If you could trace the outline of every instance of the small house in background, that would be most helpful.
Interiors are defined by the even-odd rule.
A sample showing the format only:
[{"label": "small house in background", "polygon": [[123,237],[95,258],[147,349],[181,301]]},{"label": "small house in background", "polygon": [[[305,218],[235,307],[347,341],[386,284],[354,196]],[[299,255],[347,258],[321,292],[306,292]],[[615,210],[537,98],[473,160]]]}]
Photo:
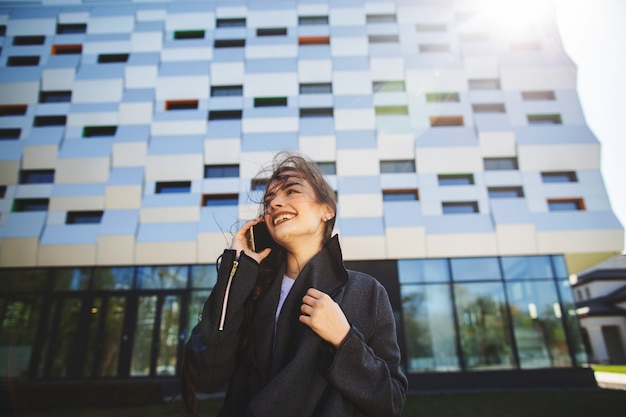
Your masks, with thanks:
[{"label": "small house in background", "polygon": [[573,286],[578,314],[582,329],[583,338],[588,354],[591,363],[608,364],[626,364],[626,255],[617,255],[586,270],[577,275]]}]

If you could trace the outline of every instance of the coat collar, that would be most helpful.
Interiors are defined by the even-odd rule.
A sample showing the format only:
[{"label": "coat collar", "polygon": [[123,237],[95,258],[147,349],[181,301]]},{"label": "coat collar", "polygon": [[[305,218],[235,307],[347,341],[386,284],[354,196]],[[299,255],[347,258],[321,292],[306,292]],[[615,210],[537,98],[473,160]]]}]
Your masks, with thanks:
[{"label": "coat collar", "polygon": [[297,278],[296,283],[301,288],[304,283],[307,289],[313,287],[334,297],[337,292],[348,280],[348,274],[344,266],[342,254],[339,242],[338,235],[334,235],[326,244],[321,251],[312,258],[304,267]]}]

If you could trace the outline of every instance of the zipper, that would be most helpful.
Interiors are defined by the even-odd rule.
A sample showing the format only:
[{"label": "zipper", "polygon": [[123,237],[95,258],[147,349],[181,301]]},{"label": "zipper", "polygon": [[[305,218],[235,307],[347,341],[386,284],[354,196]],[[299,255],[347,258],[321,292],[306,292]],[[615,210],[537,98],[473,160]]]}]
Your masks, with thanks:
[{"label": "zipper", "polygon": [[233,278],[236,272],[239,262],[234,260],[229,276],[224,297],[222,308],[218,331],[223,331],[224,327],[225,318],[227,307],[230,290],[232,283]]}]

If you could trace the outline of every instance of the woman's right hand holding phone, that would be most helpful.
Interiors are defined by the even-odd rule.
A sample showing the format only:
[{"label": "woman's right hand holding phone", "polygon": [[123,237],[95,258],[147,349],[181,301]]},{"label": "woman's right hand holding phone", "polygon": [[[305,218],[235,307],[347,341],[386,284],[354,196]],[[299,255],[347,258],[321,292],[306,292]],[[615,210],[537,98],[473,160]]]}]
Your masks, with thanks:
[{"label": "woman's right hand holding phone", "polygon": [[250,229],[255,225],[263,221],[263,217],[259,217],[245,223],[233,237],[230,248],[236,251],[237,260],[242,250],[246,255],[255,260],[259,263],[267,257],[271,251],[271,249],[267,248],[259,252],[255,252],[252,245]]}]

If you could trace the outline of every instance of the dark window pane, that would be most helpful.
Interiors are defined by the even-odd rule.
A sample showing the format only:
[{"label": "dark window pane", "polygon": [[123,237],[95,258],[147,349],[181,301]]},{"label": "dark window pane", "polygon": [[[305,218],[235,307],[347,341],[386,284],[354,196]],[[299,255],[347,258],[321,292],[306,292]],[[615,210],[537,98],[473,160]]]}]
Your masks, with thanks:
[{"label": "dark window pane", "polygon": [[327,25],[329,24],[329,20],[328,16],[299,16],[299,25]]},{"label": "dark window pane", "polygon": [[85,126],[83,129],[83,137],[87,138],[92,137],[114,136],[117,130],[117,126]]},{"label": "dark window pane", "polygon": [[239,165],[235,164],[231,165],[205,165],[204,178],[218,178],[235,177],[239,177]]},{"label": "dark window pane", "polygon": [[48,183],[54,183],[55,170],[22,170],[20,173],[20,184]]},{"label": "dark window pane", "polygon": [[13,40],[13,45],[16,46],[22,46],[43,45],[45,42],[45,36],[15,36]]},{"label": "dark window pane", "polygon": [[49,199],[45,198],[39,198],[35,199],[14,199],[13,210],[15,212],[23,212],[44,211],[48,210],[49,203]]},{"label": "dark window pane", "polygon": [[77,34],[86,33],[87,29],[87,24],[83,23],[75,23],[71,24],[57,24],[57,28],[56,33],[59,34]]},{"label": "dark window pane", "polygon": [[215,97],[234,96],[243,96],[243,86],[239,85],[231,85],[227,86],[211,86],[211,96]]},{"label": "dark window pane", "polygon": [[220,18],[222,19],[217,19],[216,24],[216,28],[220,28],[246,27],[246,19],[244,18]]},{"label": "dark window pane", "polygon": [[5,185],[0,185],[0,199],[6,198],[5,197],[7,189],[7,186]]},{"label": "dark window pane", "polygon": [[13,116],[18,116],[25,115],[27,111],[28,107],[27,105],[0,105],[0,117]]},{"label": "dark window pane", "polygon": [[577,177],[576,172],[572,171],[567,171],[563,172],[541,172],[542,182],[547,183],[558,183],[577,182]]},{"label": "dark window pane", "polygon": [[134,271],[134,267],[114,267],[110,268],[96,268],[94,273],[93,290],[128,290],[132,289],[133,283]]},{"label": "dark window pane", "polygon": [[176,193],[189,193],[191,190],[191,181],[177,181],[175,182],[157,182],[155,187],[155,191],[157,194]]},{"label": "dark window pane", "polygon": [[137,287],[141,289],[162,289],[187,288],[188,271],[188,266],[179,265],[175,266],[141,267],[137,267]]},{"label": "dark window pane", "polygon": [[301,108],[299,114],[301,118],[318,117],[333,117],[334,113],[333,108]]},{"label": "dark window pane", "polygon": [[304,83],[300,85],[299,90],[300,94],[332,94],[332,83]]},{"label": "dark window pane", "polygon": [[518,170],[518,162],[516,157],[507,157],[505,158],[484,158],[484,170]]},{"label": "dark window pane", "polygon": [[53,279],[53,287],[54,291],[84,291],[89,289],[90,269],[86,268],[62,268],[58,269],[54,269],[52,273]]},{"label": "dark window pane", "polygon": [[522,187],[513,186],[515,187],[488,187],[488,194],[489,198],[516,198],[523,197],[524,195]]},{"label": "dark window pane", "polygon": [[198,109],[198,100],[168,100],[165,104],[165,110],[168,111],[183,110]]},{"label": "dark window pane", "polygon": [[82,44],[57,44],[52,46],[51,51],[51,55],[77,55],[82,53]]},{"label": "dark window pane", "polygon": [[203,30],[180,30],[178,31],[174,31],[174,35],[173,36],[175,40],[198,39],[204,39],[205,35],[205,31]]},{"label": "dark window pane", "polygon": [[395,23],[396,21],[396,15],[394,14],[371,14],[373,15],[368,14],[366,17],[366,22],[369,23]]},{"label": "dark window pane", "polygon": [[418,201],[418,190],[383,190],[383,201],[386,202],[411,201]]},{"label": "dark window pane", "polygon": [[11,56],[7,58],[7,63],[6,65],[10,67],[13,66],[17,67],[22,66],[35,66],[39,65],[40,57],[38,56]]},{"label": "dark window pane", "polygon": [[287,34],[287,28],[261,28],[257,29],[257,36],[261,37],[266,36],[286,36]]},{"label": "dark window pane", "polygon": [[214,48],[225,48],[244,47],[245,45],[245,39],[219,39],[214,41]]},{"label": "dark window pane", "polygon": [[100,223],[103,215],[103,211],[69,211],[66,216],[66,224],[95,224]]},{"label": "dark window pane", "polygon": [[222,110],[218,111],[209,111],[208,121],[223,120],[237,120],[242,118],[242,110]]},{"label": "dark window pane", "polygon": [[254,107],[276,107],[274,106],[282,107],[287,106],[287,97],[263,97],[259,98],[254,98]]},{"label": "dark window pane", "polygon": [[396,161],[380,161],[380,170],[381,174],[384,173],[413,173],[416,171],[415,166],[415,160],[398,160]]},{"label": "dark window pane", "polygon": [[0,140],[4,140],[19,139],[21,135],[21,129],[17,128],[0,128]]},{"label": "dark window pane", "polygon": [[217,280],[217,273],[216,266],[212,264],[207,265],[191,265],[191,288],[200,288],[211,289],[215,284]]},{"label": "dark window pane", "polygon": [[71,102],[72,91],[41,91],[39,97],[39,103],[43,103]]},{"label": "dark window pane", "polygon": [[491,283],[454,284],[454,288],[459,336],[466,367],[471,370],[486,370],[513,369],[514,361],[510,338],[508,317],[503,285],[500,281]]},{"label": "dark window pane", "polygon": [[562,124],[561,114],[528,114],[527,117],[529,125],[549,125]]},{"label": "dark window pane", "polygon": [[447,284],[432,284],[428,285],[402,285],[400,289],[401,296],[407,359],[408,368],[409,372],[455,371],[460,369],[459,359],[457,353],[453,310],[450,289]]},{"label": "dark window pane", "polygon": [[203,195],[203,206],[211,207],[224,206],[238,206],[238,194],[227,194],[225,195]]},{"label": "dark window pane", "polygon": [[97,62],[100,63],[124,63],[128,61],[129,55],[130,54],[124,53],[120,54],[99,54]]},{"label": "dark window pane", "polygon": [[478,213],[478,206],[477,202],[442,202],[442,214],[465,214]]},{"label": "dark window pane", "polygon": [[66,125],[67,116],[63,116],[59,115],[57,116],[35,116],[33,125],[36,127],[55,126],[62,126]]},{"label": "dark window pane", "polygon": [[552,200],[548,200],[548,205],[549,211],[571,211],[584,210],[585,208],[582,199],[556,199]]},{"label": "dark window pane", "polygon": [[438,184],[441,186],[466,185],[474,185],[474,179],[472,174],[439,174],[438,177]]}]

